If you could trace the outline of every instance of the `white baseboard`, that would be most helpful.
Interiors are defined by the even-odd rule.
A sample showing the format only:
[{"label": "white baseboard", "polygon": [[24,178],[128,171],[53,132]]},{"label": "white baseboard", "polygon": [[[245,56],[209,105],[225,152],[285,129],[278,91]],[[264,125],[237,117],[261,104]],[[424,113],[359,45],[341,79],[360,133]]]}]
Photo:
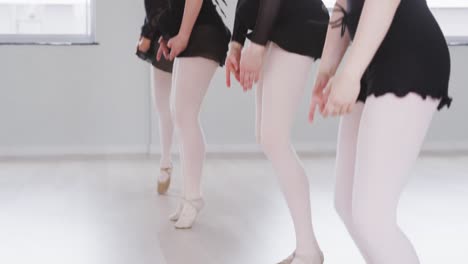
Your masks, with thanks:
[{"label": "white baseboard", "polygon": [[422,149],[422,153],[440,153],[442,154],[447,153],[464,154],[468,154],[468,141],[452,141],[450,142],[428,142],[424,144]]},{"label": "white baseboard", "polygon": [[[52,157],[83,156],[105,156],[128,155],[159,155],[160,151],[159,146],[135,145],[119,145],[114,146],[48,146],[26,147],[0,147],[0,158],[19,158]],[[456,142],[429,142],[424,145],[422,151],[423,154],[459,154],[468,155],[468,142],[462,141]],[[207,154],[220,154],[224,155],[233,154],[259,154],[262,152],[260,147],[255,144],[227,144],[223,145],[207,145]],[[313,143],[309,142],[307,143],[298,143],[294,144],[298,153],[309,154],[333,154],[336,149],[336,142],[319,142]],[[173,153],[178,154],[177,147],[174,146]]]},{"label": "white baseboard", "polygon": [[120,146],[45,146],[23,147],[0,147],[0,158],[11,158],[50,157],[73,156],[96,156],[119,155],[135,155],[148,154],[149,149],[147,145],[124,145]]},{"label": "white baseboard", "polygon": [[[228,144],[222,145],[212,144],[208,144],[206,149],[207,153],[212,154],[232,154],[255,154],[262,153],[261,147],[257,144]],[[335,152],[336,147],[336,143],[332,142],[322,142],[312,143],[302,143],[294,144],[297,151],[303,153],[331,153]],[[150,148],[151,150],[150,155],[158,155],[161,151],[160,147],[155,145]],[[174,147],[173,153],[177,154],[177,147]]]}]

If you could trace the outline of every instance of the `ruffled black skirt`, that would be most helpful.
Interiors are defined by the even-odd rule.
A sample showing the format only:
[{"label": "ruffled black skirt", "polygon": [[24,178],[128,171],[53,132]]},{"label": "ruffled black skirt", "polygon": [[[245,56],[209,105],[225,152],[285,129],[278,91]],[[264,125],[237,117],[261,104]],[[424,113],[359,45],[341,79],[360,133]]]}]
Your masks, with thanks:
[{"label": "ruffled black skirt", "polygon": [[150,49],[145,53],[137,51],[136,55],[141,59],[151,64],[156,68],[166,72],[172,73],[173,67],[173,62],[165,59],[163,55],[159,62],[156,57],[159,48],[159,44],[157,40],[152,40],[150,47]]},{"label": "ruffled black skirt", "polygon": [[[451,66],[449,50],[444,36],[437,22],[430,11],[425,0],[403,0],[400,5],[385,38],[381,44],[374,57],[364,74],[361,81],[361,90],[357,101],[365,102],[367,97],[371,95],[377,97],[389,93],[393,94],[399,97],[403,97],[410,93],[418,94],[423,99],[427,98],[440,99],[439,110],[445,106],[449,107],[452,101],[448,93]],[[348,27],[352,39],[355,35],[364,3],[364,0],[348,0],[348,10],[341,9],[344,15],[342,25]]]}]

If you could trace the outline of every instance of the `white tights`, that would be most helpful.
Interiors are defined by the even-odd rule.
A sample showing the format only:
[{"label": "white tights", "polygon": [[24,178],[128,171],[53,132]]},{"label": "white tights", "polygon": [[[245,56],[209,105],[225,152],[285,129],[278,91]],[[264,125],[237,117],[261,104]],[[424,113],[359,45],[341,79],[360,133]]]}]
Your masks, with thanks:
[{"label": "white tights", "polygon": [[172,74],[163,71],[153,67],[153,83],[155,98],[156,109],[158,113],[159,119],[160,141],[162,150],[161,153],[160,168],[167,168],[172,166],[171,154],[171,150],[173,141],[173,133],[174,127],[172,118],[170,102],[171,94],[171,84]]},{"label": "white tights", "polygon": [[269,43],[261,80],[257,89],[257,139],[261,144],[267,157],[271,160],[274,170],[279,176],[279,181],[293,220],[296,236],[296,255],[301,256],[316,256],[320,250],[317,244],[312,226],[309,187],[309,183],[303,167],[296,154],[291,144],[290,133],[297,108],[304,91],[313,61],[311,58],[284,51],[275,44]]},{"label": "white tights", "polygon": [[218,66],[217,63],[211,60],[199,57],[191,57],[189,58],[176,58],[174,66],[173,79],[173,86],[175,90],[174,107],[175,105],[174,117],[176,128],[180,142],[180,155],[181,159],[182,173],[184,180],[184,198],[188,200],[195,200],[201,198],[201,183],[202,173],[205,156],[205,142],[203,132],[199,120],[199,116],[202,103],[207,91],[212,78]]},{"label": "white tights", "polygon": [[410,168],[417,158],[424,138],[438,104],[438,100],[429,99],[424,100],[418,95],[410,94],[403,98],[399,98],[392,94],[387,94],[377,98],[369,97],[365,104],[359,103],[351,114],[344,116],[341,121],[339,133],[336,167],[336,187],[335,204],[337,211],[368,264],[415,264],[419,263],[415,250],[406,236],[402,232],[397,223],[397,208],[400,196],[407,181]]}]

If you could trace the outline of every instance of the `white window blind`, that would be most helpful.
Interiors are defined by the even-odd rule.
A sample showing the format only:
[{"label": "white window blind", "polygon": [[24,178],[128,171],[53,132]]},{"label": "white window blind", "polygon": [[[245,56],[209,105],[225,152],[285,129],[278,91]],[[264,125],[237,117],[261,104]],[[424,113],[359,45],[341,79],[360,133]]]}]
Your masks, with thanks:
[{"label": "white window blind", "polygon": [[94,42],[95,17],[94,16],[95,0],[0,0],[0,42],[7,43],[85,43]]}]

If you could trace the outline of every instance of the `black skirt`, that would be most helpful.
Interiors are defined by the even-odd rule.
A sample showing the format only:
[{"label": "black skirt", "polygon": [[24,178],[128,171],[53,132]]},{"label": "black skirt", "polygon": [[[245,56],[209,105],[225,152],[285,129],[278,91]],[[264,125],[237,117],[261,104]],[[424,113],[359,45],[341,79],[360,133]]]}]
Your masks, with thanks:
[{"label": "black skirt", "polygon": [[[202,10],[193,28],[187,48],[177,57],[203,57],[215,61],[221,66],[223,66],[225,62],[231,36],[230,30],[226,27],[222,19],[217,12],[214,5],[207,2],[202,6]],[[160,16],[158,22],[158,26],[162,36],[166,41],[177,35],[181,25],[182,17],[183,12],[169,8],[163,11]]]},{"label": "black skirt", "polygon": [[157,61],[157,57],[156,57],[158,49],[159,49],[159,45],[158,41],[152,39],[151,43],[150,48],[146,53],[142,53],[137,51],[137,56],[141,59],[151,64],[156,68],[163,71],[170,73],[172,73],[173,67],[173,61],[168,60],[167,61],[163,55],[160,60],[161,61]]},{"label": "black skirt", "polygon": [[[440,99],[439,110],[445,106],[449,107],[452,100],[448,95],[448,91],[451,65],[449,50],[444,36],[438,24],[427,5],[426,0],[402,0],[387,34],[363,76],[361,82],[361,89],[358,100],[364,102],[369,95],[377,96],[392,93],[399,97],[405,96],[409,93],[414,93],[419,95],[424,99],[428,97]],[[365,0],[348,0],[348,11],[343,10],[345,17],[344,21],[353,39],[354,37]]]}]

